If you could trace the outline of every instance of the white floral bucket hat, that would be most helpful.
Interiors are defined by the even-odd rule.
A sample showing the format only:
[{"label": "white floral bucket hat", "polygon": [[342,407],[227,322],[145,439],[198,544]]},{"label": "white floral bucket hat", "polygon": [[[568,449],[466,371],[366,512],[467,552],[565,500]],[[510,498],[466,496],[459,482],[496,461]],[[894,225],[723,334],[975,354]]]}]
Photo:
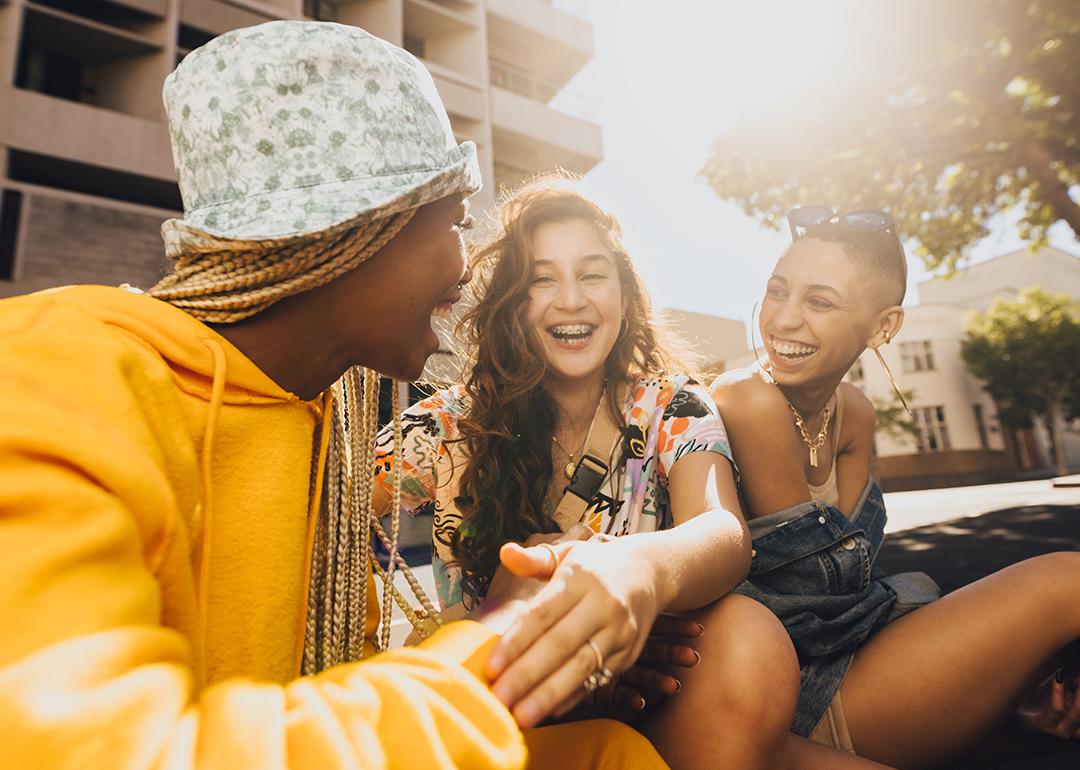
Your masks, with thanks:
[{"label": "white floral bucket hat", "polygon": [[428,71],[415,57],[357,27],[323,22],[275,21],[229,32],[190,53],[166,80],[163,93],[185,217],[162,225],[168,252],[180,249],[186,240],[288,242],[361,225],[456,193],[473,194],[482,185],[473,142],[458,143]]}]

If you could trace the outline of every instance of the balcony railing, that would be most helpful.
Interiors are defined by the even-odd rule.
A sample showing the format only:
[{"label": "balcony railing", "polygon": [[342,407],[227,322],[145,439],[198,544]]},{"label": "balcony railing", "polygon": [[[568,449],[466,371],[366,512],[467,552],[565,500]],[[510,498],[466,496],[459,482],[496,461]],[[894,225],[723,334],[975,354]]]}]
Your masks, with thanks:
[{"label": "balcony railing", "polygon": [[558,86],[542,79],[524,68],[496,59],[490,59],[490,82],[492,86],[502,88],[548,105],[557,96],[559,101],[555,106],[558,110],[575,117],[589,119],[594,107],[593,101],[584,95]]}]

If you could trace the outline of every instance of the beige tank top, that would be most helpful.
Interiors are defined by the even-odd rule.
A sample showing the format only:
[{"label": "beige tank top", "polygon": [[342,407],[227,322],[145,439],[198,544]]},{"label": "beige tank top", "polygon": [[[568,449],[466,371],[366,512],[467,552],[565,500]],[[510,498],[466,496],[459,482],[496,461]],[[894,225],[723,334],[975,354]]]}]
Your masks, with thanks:
[{"label": "beige tank top", "polygon": [[835,507],[839,507],[839,494],[836,476],[836,461],[843,414],[843,401],[842,390],[838,387],[836,393],[836,412],[833,433],[833,453],[832,464],[827,479],[820,485],[808,484],[812,500],[821,502]]}]

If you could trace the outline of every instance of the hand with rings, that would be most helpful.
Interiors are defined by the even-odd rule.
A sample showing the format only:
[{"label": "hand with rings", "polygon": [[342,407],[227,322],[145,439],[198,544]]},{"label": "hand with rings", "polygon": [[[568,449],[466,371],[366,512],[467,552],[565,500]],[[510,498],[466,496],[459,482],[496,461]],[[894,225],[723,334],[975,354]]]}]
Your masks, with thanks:
[{"label": "hand with rings", "polygon": [[[475,618],[503,634],[484,667],[496,695],[508,705],[521,727],[533,726],[548,715],[558,716],[569,710],[590,691],[605,686],[616,673],[626,669],[638,658],[659,609],[655,583],[647,570],[642,569],[635,538],[623,538],[610,542],[589,541],[557,542],[542,541],[526,548],[514,543],[505,544],[500,554],[504,575],[497,574]],[[529,594],[522,582],[537,590]]]},{"label": "hand with rings", "polygon": [[586,693],[592,693],[601,688],[605,687],[612,682],[614,675],[611,671],[604,666],[604,658],[596,642],[591,639],[586,642],[595,655],[596,663],[596,667],[586,678],[583,684],[583,687]]}]

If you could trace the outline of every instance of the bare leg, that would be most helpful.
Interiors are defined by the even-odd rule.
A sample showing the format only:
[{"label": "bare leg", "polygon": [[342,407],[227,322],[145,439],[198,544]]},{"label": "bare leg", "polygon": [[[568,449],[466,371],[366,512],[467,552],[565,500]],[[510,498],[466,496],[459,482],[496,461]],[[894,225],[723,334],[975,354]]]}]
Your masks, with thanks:
[{"label": "bare leg", "polygon": [[886,765],[822,745],[808,739],[792,734],[789,738],[789,770],[889,770]]},{"label": "bare leg", "polygon": [[842,689],[845,712],[855,748],[860,754],[897,767],[912,768],[932,766],[972,747],[1009,718],[1027,693],[1051,671],[1060,652],[1080,636],[1080,553],[1057,553],[1024,561],[959,590],[888,625],[857,652]]},{"label": "bare leg", "polygon": [[689,616],[706,628],[695,644],[702,658],[692,669],[679,669],[677,675],[683,685],[681,691],[649,711],[639,726],[673,770],[690,770],[694,768],[736,768],[744,770],[787,767],[788,737],[799,688],[797,659],[788,637],[779,621],[763,605],[738,595],[731,595]]},{"label": "bare leg", "polygon": [[705,632],[695,643],[702,657],[695,667],[671,671],[683,682],[683,690],[651,709],[638,725],[673,770],[783,768],[795,770],[882,770],[882,765],[814,743],[789,733],[799,690],[798,663],[786,631],[772,613],[758,603],[738,595],[731,595],[690,616],[705,627]]}]

